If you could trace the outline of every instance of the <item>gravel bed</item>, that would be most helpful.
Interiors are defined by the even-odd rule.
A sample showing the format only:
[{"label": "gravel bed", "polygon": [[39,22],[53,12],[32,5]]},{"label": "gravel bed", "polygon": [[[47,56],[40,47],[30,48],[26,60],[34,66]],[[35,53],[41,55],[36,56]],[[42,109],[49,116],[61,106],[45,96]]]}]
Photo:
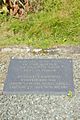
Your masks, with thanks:
[{"label": "gravel bed", "polygon": [[7,72],[10,59],[11,58],[23,58],[21,59],[28,58],[35,58],[33,57],[40,58],[69,58],[73,59],[73,66],[74,78],[75,92],[75,96],[70,97],[68,96],[63,95],[61,96],[48,95],[44,94],[45,95],[38,94],[40,95],[35,94],[19,95],[0,95],[0,120],[80,120],[80,47],[79,46],[75,47],[58,47],[51,49],[44,50],[40,49],[34,49],[26,47],[22,48],[23,47],[6,48],[0,49],[0,90],[2,94],[2,91]]}]

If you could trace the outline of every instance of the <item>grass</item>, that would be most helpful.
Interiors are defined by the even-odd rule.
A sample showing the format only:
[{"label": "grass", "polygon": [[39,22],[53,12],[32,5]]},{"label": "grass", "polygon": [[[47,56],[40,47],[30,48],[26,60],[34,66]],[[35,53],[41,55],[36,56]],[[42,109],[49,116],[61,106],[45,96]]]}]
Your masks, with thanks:
[{"label": "grass", "polygon": [[40,11],[36,13],[29,13],[27,17],[23,20],[22,21],[18,19],[10,17],[4,15],[0,15],[0,47],[4,47],[12,45],[23,45],[32,46],[35,48],[50,48],[57,45],[80,45],[80,0],[54,0],[56,1],[50,0],[46,0],[48,1],[44,2],[44,10]]}]

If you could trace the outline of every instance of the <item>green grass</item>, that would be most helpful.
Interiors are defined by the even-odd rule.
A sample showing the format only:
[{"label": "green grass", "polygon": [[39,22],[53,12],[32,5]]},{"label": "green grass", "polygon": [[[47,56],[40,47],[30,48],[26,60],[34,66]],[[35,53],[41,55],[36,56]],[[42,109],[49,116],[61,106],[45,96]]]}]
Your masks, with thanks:
[{"label": "green grass", "polygon": [[5,17],[5,15],[0,15],[0,47],[4,47],[12,45],[23,45],[32,46],[36,48],[50,48],[56,45],[80,45],[80,0],[47,0],[44,4],[44,10],[40,11],[36,13],[31,13],[23,20],[22,21],[18,19],[10,17]]}]

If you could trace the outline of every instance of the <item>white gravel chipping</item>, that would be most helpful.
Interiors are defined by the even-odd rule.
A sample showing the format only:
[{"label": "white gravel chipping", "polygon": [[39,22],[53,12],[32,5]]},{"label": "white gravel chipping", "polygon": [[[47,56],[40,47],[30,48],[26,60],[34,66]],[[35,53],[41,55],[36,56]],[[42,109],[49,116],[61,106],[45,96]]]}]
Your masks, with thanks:
[{"label": "white gravel chipping", "polygon": [[[37,56],[35,52],[31,52],[31,50],[27,51],[26,48],[23,50],[22,51],[22,47],[20,51],[19,50],[15,48],[14,51],[8,48],[8,51],[3,49],[0,52],[0,91],[1,89],[4,81],[6,77],[6,75],[8,68],[9,62],[11,57],[16,58],[31,58],[35,57],[39,58],[43,57],[48,58],[69,58],[73,59],[73,63],[74,79],[73,77],[75,88],[75,96],[71,97],[63,95],[61,96],[48,95],[44,94],[45,95],[38,94],[40,95],[35,94],[19,95],[0,95],[0,120],[80,120],[80,47],[69,47],[65,48],[65,47],[60,48],[59,46],[59,48],[51,49],[51,52],[49,49],[47,53],[39,51],[39,54],[37,51]],[[33,49],[32,51],[34,51]],[[65,49],[65,53],[64,51]],[[59,50],[60,49],[60,52]]]}]

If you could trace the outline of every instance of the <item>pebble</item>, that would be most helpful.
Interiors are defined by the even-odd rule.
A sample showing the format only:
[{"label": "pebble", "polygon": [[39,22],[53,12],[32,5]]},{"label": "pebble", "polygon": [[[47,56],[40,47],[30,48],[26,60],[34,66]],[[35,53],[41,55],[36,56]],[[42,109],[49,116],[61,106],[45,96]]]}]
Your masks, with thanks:
[{"label": "pebble", "polygon": [[33,52],[37,53],[43,50],[41,49],[33,49]]}]

